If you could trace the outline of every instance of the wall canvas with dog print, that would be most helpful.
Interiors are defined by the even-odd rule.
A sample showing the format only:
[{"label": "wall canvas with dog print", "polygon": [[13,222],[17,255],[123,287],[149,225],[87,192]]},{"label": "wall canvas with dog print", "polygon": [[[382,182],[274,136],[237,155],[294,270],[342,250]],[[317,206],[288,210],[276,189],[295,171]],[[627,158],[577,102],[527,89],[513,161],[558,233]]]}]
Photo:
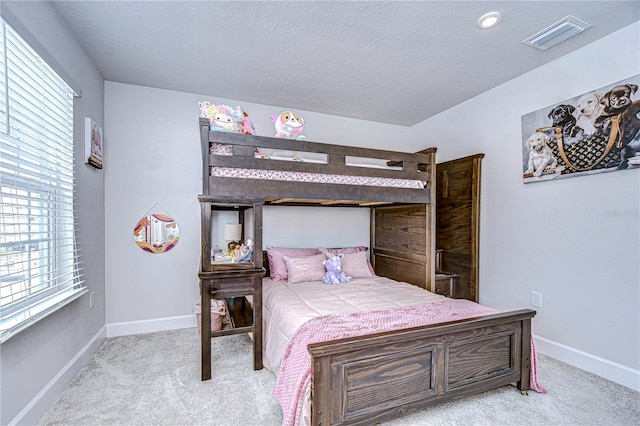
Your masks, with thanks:
[{"label": "wall canvas with dog print", "polygon": [[579,175],[640,168],[640,74],[522,116],[523,158],[523,178],[525,183],[536,182]]}]

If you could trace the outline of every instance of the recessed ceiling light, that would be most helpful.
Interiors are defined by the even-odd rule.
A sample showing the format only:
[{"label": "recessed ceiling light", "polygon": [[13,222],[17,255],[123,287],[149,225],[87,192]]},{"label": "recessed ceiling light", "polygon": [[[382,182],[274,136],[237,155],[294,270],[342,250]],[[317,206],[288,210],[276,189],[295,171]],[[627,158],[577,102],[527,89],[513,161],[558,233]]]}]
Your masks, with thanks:
[{"label": "recessed ceiling light", "polygon": [[490,12],[483,15],[479,18],[477,22],[477,26],[482,29],[486,29],[494,26],[498,24],[502,20],[502,16],[500,12],[494,11],[495,12]]}]

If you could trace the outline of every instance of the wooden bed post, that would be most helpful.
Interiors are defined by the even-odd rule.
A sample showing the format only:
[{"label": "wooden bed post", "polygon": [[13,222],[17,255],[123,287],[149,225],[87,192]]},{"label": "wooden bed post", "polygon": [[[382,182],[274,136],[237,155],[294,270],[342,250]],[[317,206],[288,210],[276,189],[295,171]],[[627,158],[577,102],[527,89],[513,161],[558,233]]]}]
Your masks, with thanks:
[{"label": "wooden bed post", "polygon": [[430,254],[428,261],[427,268],[426,289],[436,294],[435,281],[435,268],[436,232],[436,180],[436,158],[437,148],[429,148],[418,152],[421,154],[430,154],[431,160],[429,165],[420,170],[428,174],[428,179],[427,188],[429,192],[431,202],[426,205],[426,221],[428,230],[426,244],[427,247],[426,252]]},{"label": "wooden bed post", "polygon": [[521,329],[522,331],[522,341],[521,346],[522,350],[521,357],[521,376],[516,385],[519,390],[524,393],[530,389],[531,357],[531,351],[533,350],[531,340],[531,318],[527,318],[522,321]]},{"label": "wooden bed post", "polygon": [[199,121],[200,134],[202,154],[202,166],[203,186],[203,190],[202,194],[210,194],[209,179],[209,152],[210,146],[208,142],[209,134],[209,119],[205,118],[200,118]]}]

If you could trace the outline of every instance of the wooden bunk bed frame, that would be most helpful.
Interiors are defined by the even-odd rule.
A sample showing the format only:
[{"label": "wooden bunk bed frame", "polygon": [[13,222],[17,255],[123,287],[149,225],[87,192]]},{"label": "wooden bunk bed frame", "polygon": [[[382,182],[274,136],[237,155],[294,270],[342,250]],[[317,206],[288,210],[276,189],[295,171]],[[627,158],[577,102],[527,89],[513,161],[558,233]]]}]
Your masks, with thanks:
[{"label": "wooden bunk bed frame", "polygon": [[[239,200],[259,200],[265,204],[307,204],[365,206],[371,209],[371,261],[378,275],[412,283],[434,291],[435,184],[435,148],[414,154],[209,131],[209,120],[200,118],[203,159],[203,193],[201,200],[214,199]],[[524,393],[530,387],[531,320],[536,311],[525,309],[434,325],[425,326],[308,345],[313,365],[311,408],[313,425],[369,424],[390,419],[433,404],[513,383]],[[427,182],[425,189],[413,189],[266,180],[209,176],[211,166],[293,171],[422,180]],[[254,157],[255,147],[328,153],[328,164],[321,164],[259,159]],[[386,159],[393,165],[402,165],[402,171],[345,166],[345,156]],[[202,309],[203,369],[210,366],[210,328],[205,322],[210,318]],[[233,156],[210,155],[210,143],[233,145]],[[254,347],[254,369],[262,368],[260,347]],[[263,268],[263,256],[255,256],[254,268]],[[262,321],[261,312],[254,313],[254,321]],[[258,311],[261,302],[253,300]],[[203,253],[202,262],[210,255]],[[260,254],[261,245],[254,251]]]}]

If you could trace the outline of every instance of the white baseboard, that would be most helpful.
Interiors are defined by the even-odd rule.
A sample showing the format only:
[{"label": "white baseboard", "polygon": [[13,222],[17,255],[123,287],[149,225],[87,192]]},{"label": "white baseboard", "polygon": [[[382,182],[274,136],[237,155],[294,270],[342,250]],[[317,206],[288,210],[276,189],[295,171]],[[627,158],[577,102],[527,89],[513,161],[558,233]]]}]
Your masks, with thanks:
[{"label": "white baseboard", "polygon": [[78,352],[51,380],[23,409],[12,421],[8,423],[9,426],[22,425],[32,425],[37,424],[38,420],[44,415],[71,382],[78,374],[85,362],[89,360],[102,344],[106,337],[106,327],[103,326]]},{"label": "white baseboard", "polygon": [[640,392],[640,371],[593,355],[538,336],[534,336],[536,348],[538,352],[581,369],[589,372],[629,388]]},{"label": "white baseboard", "polygon": [[197,326],[195,315],[191,315],[145,320],[125,322],[111,323],[106,325],[107,331],[107,337],[113,337],[140,334],[188,328],[192,328]]}]

